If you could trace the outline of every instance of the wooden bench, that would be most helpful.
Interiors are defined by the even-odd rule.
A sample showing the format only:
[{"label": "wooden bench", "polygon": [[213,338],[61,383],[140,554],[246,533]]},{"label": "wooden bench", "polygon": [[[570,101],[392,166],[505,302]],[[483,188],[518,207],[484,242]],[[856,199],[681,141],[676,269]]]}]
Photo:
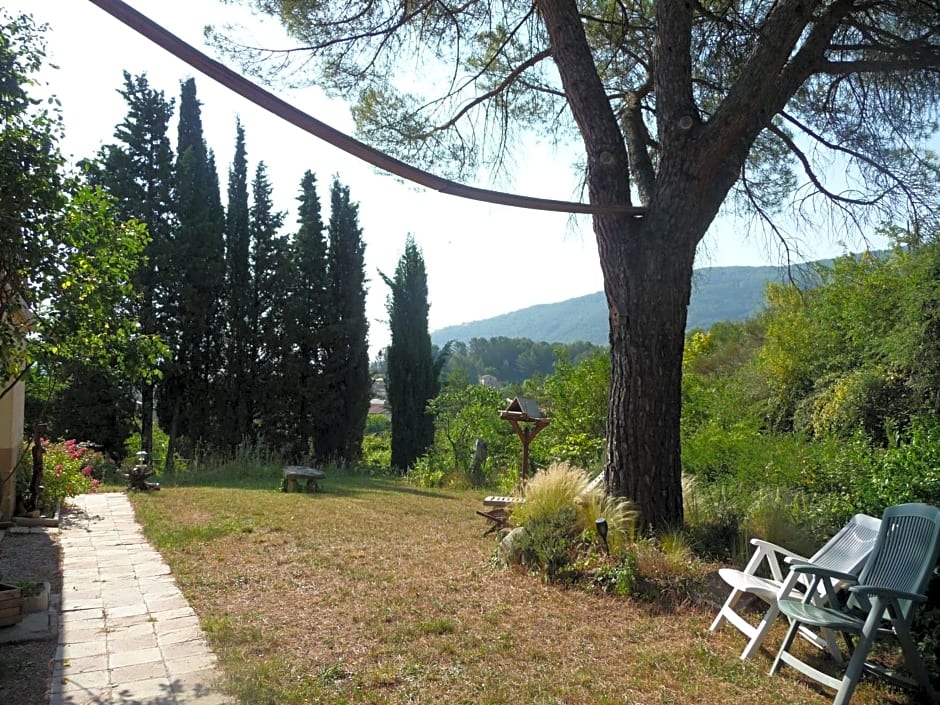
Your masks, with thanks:
[{"label": "wooden bench", "polygon": [[283,489],[284,492],[299,491],[299,481],[305,480],[305,490],[308,492],[314,492],[319,491],[318,481],[326,478],[326,475],[324,471],[314,468],[299,466],[288,466],[283,469],[283,476],[285,481]]}]

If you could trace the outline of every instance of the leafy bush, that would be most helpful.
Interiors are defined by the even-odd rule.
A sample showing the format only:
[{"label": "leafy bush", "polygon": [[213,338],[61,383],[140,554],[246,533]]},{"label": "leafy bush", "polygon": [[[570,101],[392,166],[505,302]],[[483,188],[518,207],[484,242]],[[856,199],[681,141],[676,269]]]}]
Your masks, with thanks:
[{"label": "leafy bush", "polygon": [[622,597],[627,597],[631,595],[639,576],[635,556],[631,553],[624,553],[615,564],[602,564],[595,569],[591,580],[592,584],[605,592],[616,594]]},{"label": "leafy bush", "polygon": [[[44,468],[41,499],[42,509],[47,512],[55,511],[66,498],[98,490],[99,481],[93,477],[96,468],[106,463],[101,454],[73,440],[51,442],[43,438],[42,443]],[[32,472],[31,463],[25,462],[20,465],[20,476],[25,478],[25,483],[28,488]],[[30,457],[30,448],[25,448],[24,459]]]},{"label": "leafy bush", "polygon": [[[429,412],[434,416],[435,438],[432,447],[428,450],[429,464],[436,469],[431,473],[432,477],[440,473],[438,483],[446,476],[469,478],[476,439],[481,438],[487,443],[488,459],[482,468],[483,482],[492,485],[499,481],[499,476],[518,455],[518,442],[510,426],[499,418],[499,410],[505,403],[502,392],[480,385],[447,385],[428,405]],[[416,481],[422,483],[423,474],[419,472]],[[415,474],[413,469],[410,474],[415,480]]]},{"label": "leafy bush", "polygon": [[445,477],[445,471],[435,464],[430,455],[426,455],[419,457],[408,473],[409,480],[420,487],[440,487]]},{"label": "leafy bush", "polygon": [[391,441],[390,434],[382,433],[384,434],[368,434],[364,435],[362,445],[362,462],[367,468],[386,471],[390,468],[391,460]]},{"label": "leafy bush", "polygon": [[577,511],[572,505],[557,508],[553,513],[532,515],[525,524],[525,530],[518,542],[518,548],[524,557],[525,562],[537,565],[543,569],[550,580],[557,580],[574,561],[576,540],[580,532],[577,529]]},{"label": "leafy bush", "polygon": [[891,433],[892,441],[888,448],[872,448],[867,437],[859,432],[849,440],[820,444],[827,456],[825,464],[808,468],[802,477],[805,491],[814,496],[812,511],[818,524],[831,528],[841,525],[853,514],[859,511],[879,517],[886,507],[907,502],[923,502],[935,505],[940,504],[940,425],[935,419],[919,417],[913,420],[910,429],[903,433]]}]

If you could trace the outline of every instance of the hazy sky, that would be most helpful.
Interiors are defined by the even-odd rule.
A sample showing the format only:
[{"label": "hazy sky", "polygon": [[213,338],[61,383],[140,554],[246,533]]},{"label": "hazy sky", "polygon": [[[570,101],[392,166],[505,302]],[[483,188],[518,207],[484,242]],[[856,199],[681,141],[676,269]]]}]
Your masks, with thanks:
[{"label": "hazy sky", "polygon": [[[409,232],[423,250],[428,271],[431,329],[481,319],[536,304],[563,300],[603,289],[590,219],[473,202],[402,183],[269,114],[197,72],[126,27],[87,0],[0,0],[0,5],[12,13],[27,12],[51,26],[46,38],[49,60],[60,68],[42,73],[50,91],[61,99],[66,126],[65,153],[76,160],[93,155],[102,144],[113,142],[113,129],[126,115],[126,104],[116,90],[123,86],[122,71],[147,74],[151,85],[178,101],[180,80],[195,76],[206,138],[217,158],[223,202],[234,145],[236,117],[245,127],[250,176],[259,160],[266,162],[277,208],[288,211],[287,227],[294,227],[296,198],[303,173],[311,169],[318,177],[325,218],[329,210],[329,184],[336,173],[360,207],[360,222],[366,244],[366,274],[370,281],[367,304],[372,352],[389,342],[384,310],[387,291],[376,270],[392,274]],[[533,142],[517,146],[511,180],[500,184],[475,184],[529,195],[566,200],[580,200],[572,157]],[[212,56],[202,43],[203,26],[238,20],[256,27],[262,23],[242,9],[222,5],[216,0],[130,0],[129,4]],[[743,226],[720,219],[705,240],[696,266],[781,264],[779,252],[756,235],[746,239]],[[274,92],[330,126],[351,134],[352,126],[347,107],[324,97],[316,88]],[[803,243],[802,250],[809,259],[842,253],[843,246],[828,239]],[[266,37],[279,35],[278,28],[268,23]],[[171,127],[171,141],[175,145],[175,122]]]}]

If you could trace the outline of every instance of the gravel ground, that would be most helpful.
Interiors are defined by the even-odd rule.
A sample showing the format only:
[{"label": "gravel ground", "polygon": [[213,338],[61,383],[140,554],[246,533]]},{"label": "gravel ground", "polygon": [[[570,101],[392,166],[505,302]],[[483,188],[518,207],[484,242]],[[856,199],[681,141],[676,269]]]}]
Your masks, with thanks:
[{"label": "gravel ground", "polygon": [[[51,662],[54,657],[57,639],[53,634],[46,640],[14,644],[0,643],[0,703],[22,705],[45,705],[49,702],[47,693],[51,676]],[[18,583],[22,581],[38,582],[49,581],[53,593],[61,594],[60,550],[57,531],[53,529],[38,533],[23,534],[0,530],[0,575],[4,582]]]}]

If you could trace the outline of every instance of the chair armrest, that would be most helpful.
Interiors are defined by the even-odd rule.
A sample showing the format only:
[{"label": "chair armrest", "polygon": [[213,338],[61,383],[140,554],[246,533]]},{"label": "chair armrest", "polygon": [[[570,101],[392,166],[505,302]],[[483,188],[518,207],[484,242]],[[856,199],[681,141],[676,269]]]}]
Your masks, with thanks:
[{"label": "chair armrest", "polygon": [[792,572],[812,575],[816,577],[827,578],[831,580],[857,583],[858,577],[852,574],[827,568],[810,562],[793,562],[789,565]]},{"label": "chair armrest", "polygon": [[927,598],[925,595],[894,590],[886,587],[867,585],[855,585],[849,588],[850,592],[854,593],[858,595],[894,598],[898,599],[909,600],[920,603],[925,602]]},{"label": "chair armrest", "polygon": [[784,556],[788,559],[795,559],[803,561],[807,561],[809,559],[785,548],[771,542],[757,538],[751,538],[750,543],[756,547],[763,549],[765,553],[776,553]]}]

